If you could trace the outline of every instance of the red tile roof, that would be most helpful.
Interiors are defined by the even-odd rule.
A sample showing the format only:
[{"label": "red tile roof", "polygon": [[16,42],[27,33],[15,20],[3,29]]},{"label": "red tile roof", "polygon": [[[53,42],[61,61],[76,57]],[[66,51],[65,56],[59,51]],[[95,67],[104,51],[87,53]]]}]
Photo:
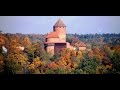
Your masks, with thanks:
[{"label": "red tile roof", "polygon": [[58,34],[56,32],[52,32],[50,33],[45,37],[48,38],[59,38]]},{"label": "red tile roof", "polygon": [[66,27],[66,26],[60,18],[59,18],[57,22],[55,23],[54,27]]}]

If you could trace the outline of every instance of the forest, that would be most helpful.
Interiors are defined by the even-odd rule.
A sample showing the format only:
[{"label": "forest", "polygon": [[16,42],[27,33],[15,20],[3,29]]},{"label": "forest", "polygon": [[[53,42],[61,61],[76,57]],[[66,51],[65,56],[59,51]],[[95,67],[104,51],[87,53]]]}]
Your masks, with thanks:
[{"label": "forest", "polygon": [[[67,34],[67,36],[66,40],[72,45],[78,47],[77,45],[82,42],[86,44],[86,49],[85,51],[75,50],[71,50],[67,48],[63,48],[60,53],[51,57],[50,58],[50,54],[45,51],[44,47],[45,37],[47,35],[41,34],[24,34],[18,33],[14,34],[6,33],[0,33],[0,74],[120,74],[120,34],[108,34],[110,33],[102,34],[76,34]],[[7,49],[7,51],[6,51],[2,49]]]}]

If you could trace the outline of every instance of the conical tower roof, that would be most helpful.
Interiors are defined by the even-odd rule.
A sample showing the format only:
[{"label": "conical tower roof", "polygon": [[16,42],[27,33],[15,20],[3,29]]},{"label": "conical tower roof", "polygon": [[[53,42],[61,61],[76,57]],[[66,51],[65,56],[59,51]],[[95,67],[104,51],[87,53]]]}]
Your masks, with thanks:
[{"label": "conical tower roof", "polygon": [[66,27],[66,26],[60,18],[59,18],[57,22],[55,23],[54,27]]}]

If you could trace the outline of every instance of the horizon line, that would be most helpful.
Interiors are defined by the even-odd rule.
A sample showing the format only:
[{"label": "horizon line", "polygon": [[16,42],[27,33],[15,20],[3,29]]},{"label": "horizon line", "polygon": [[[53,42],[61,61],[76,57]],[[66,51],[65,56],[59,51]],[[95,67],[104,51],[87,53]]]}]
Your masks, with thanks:
[{"label": "horizon line", "polygon": [[[120,33],[83,33],[85,34],[81,33],[82,34],[78,33],[80,34],[76,33],[65,33],[68,34],[76,34],[80,35],[93,34],[120,34]],[[45,34],[41,33],[18,33],[20,32],[16,33],[8,33],[0,32],[3,34],[39,34],[42,35],[40,34],[45,35],[48,33]]]}]

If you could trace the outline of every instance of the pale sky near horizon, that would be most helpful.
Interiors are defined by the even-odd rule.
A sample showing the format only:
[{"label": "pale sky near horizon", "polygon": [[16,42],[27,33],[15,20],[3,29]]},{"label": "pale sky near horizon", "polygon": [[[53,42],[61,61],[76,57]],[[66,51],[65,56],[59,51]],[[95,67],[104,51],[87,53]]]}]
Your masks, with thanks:
[{"label": "pale sky near horizon", "polygon": [[67,27],[67,33],[87,34],[102,33],[120,33],[120,16],[0,16],[0,30],[2,30],[4,34],[5,33],[15,33],[32,34],[45,34],[50,32],[53,31],[53,26],[59,18],[60,17]]}]

